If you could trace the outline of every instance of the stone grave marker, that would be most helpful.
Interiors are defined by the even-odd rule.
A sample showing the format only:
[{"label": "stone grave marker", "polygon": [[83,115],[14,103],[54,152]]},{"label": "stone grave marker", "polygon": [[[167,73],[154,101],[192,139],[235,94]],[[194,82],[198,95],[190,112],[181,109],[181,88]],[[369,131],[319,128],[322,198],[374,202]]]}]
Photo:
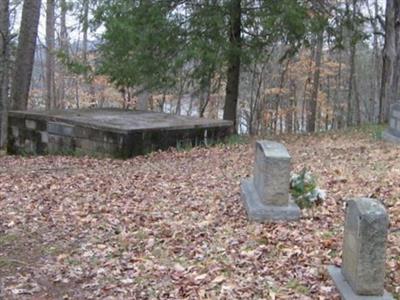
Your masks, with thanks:
[{"label": "stone grave marker", "polygon": [[346,212],[343,246],[342,263],[342,269],[332,266],[328,268],[330,275],[344,300],[364,300],[393,299],[391,295],[384,290],[385,265],[387,232],[389,223],[388,216],[384,207],[380,202],[374,199],[366,198],[349,200]]},{"label": "stone grave marker", "polygon": [[241,197],[244,202],[248,217],[251,221],[264,222],[282,220],[295,220],[300,218],[300,209],[291,199],[289,194],[290,166],[291,157],[284,145],[272,141],[262,140],[256,142],[255,164],[253,177],[243,180],[241,186]]},{"label": "stone grave marker", "polygon": [[397,143],[400,143],[400,102],[396,102],[390,106],[389,123],[389,128],[386,129],[383,133],[383,138],[386,140]]}]

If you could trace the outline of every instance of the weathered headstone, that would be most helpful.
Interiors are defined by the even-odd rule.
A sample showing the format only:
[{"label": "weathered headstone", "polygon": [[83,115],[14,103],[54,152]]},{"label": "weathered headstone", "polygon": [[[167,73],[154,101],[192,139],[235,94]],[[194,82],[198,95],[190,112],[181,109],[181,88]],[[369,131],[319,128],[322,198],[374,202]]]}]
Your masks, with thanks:
[{"label": "weathered headstone", "polygon": [[328,268],[330,274],[341,294],[343,299],[394,299],[384,289],[386,243],[388,227],[388,216],[384,207],[380,202],[374,199],[366,198],[349,200],[346,212],[342,260],[342,268],[340,269],[332,266]]},{"label": "weathered headstone", "polygon": [[389,123],[389,128],[386,129],[383,133],[383,138],[386,140],[391,141],[396,143],[400,143],[400,102],[399,102],[392,104],[390,108]]},{"label": "weathered headstone", "polygon": [[297,220],[300,216],[300,210],[298,206],[291,201],[289,193],[290,167],[290,162],[291,158],[287,150],[282,144],[271,141],[264,140],[256,142],[256,150],[255,159],[254,176],[243,181],[241,185],[241,196],[244,202],[249,219],[253,221],[264,222],[280,220]]}]

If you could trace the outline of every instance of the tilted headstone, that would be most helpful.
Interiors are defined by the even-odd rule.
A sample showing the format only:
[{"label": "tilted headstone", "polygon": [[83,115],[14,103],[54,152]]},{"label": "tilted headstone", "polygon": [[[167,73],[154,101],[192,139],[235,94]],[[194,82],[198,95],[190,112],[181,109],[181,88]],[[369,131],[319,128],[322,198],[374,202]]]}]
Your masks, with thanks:
[{"label": "tilted headstone", "polygon": [[383,138],[386,140],[391,141],[396,143],[400,143],[400,102],[399,102],[392,104],[390,108],[389,121],[389,126],[383,133]]},{"label": "tilted headstone", "polygon": [[249,219],[255,221],[263,222],[263,221],[286,220],[297,220],[300,216],[300,210],[298,206],[291,201],[289,193],[290,167],[290,162],[291,158],[286,148],[282,144],[271,141],[263,140],[256,142],[256,148],[254,172],[254,176],[243,181],[241,185],[241,195],[244,202]]},{"label": "tilted headstone", "polygon": [[343,299],[370,299],[369,296],[374,296],[374,299],[394,299],[384,289],[386,246],[387,235],[389,220],[384,206],[378,200],[367,198],[349,200],[346,212],[343,246],[342,262],[342,266],[341,270],[335,267],[330,267],[329,271],[336,285],[341,293]]}]

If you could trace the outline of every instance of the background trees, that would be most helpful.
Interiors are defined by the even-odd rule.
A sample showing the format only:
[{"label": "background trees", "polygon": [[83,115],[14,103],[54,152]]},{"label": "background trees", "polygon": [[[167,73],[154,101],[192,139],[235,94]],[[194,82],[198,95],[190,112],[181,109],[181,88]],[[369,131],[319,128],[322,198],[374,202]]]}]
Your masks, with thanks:
[{"label": "background trees", "polygon": [[[302,1],[285,0],[279,1],[229,0],[138,1],[48,0],[41,7],[44,18],[38,40],[36,35],[40,4],[38,0],[25,0],[22,6],[12,2],[16,14],[23,12],[20,26],[11,17],[11,32],[19,32],[18,47],[9,47],[9,60],[13,76],[11,93],[12,107],[20,109],[32,108],[121,107],[128,109],[150,109],[171,113],[230,119],[236,122],[236,129],[242,133],[261,134],[267,132],[308,132],[334,129],[366,123],[386,120],[390,104],[398,99],[399,27],[395,20],[399,18],[397,1],[387,0],[387,12],[378,0]],[[31,85],[29,81],[30,67],[33,75]]]},{"label": "background trees", "polygon": [[[97,20],[106,27],[102,42],[101,54],[103,74],[109,75],[116,84],[125,88],[134,88],[142,85],[146,89],[168,88],[167,82],[172,84],[176,77],[176,70],[192,69],[186,74],[204,90],[209,88],[213,74],[220,74],[225,82],[225,96],[223,112],[223,118],[236,122],[239,93],[240,71],[242,65],[247,64],[260,52],[267,51],[275,44],[286,46],[284,56],[293,55],[310,33],[323,30],[323,26],[315,26],[326,21],[322,12],[305,2],[291,1],[267,2],[233,0],[225,1],[192,1],[188,0],[170,4],[163,1],[109,1],[99,7]],[[172,75],[170,80],[161,80],[168,74]],[[115,71],[118,67],[125,70]],[[167,57],[164,52],[171,54]]]}]

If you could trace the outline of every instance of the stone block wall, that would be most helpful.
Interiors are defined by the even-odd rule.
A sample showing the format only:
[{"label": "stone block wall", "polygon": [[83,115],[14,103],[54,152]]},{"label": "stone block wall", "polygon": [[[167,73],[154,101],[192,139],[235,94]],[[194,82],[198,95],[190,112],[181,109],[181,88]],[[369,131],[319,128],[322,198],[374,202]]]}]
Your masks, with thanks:
[{"label": "stone block wall", "polygon": [[42,115],[31,114],[24,112],[9,112],[9,125],[8,129],[9,135],[8,152],[14,154],[31,154],[35,155],[54,154],[102,154],[113,157],[122,158],[126,158],[147,153],[158,150],[164,150],[171,147],[184,146],[194,146],[203,144],[207,141],[213,141],[222,139],[230,133],[230,127],[189,128],[185,129],[152,129],[130,130],[120,130],[113,128],[101,128],[78,122],[63,121]]}]

